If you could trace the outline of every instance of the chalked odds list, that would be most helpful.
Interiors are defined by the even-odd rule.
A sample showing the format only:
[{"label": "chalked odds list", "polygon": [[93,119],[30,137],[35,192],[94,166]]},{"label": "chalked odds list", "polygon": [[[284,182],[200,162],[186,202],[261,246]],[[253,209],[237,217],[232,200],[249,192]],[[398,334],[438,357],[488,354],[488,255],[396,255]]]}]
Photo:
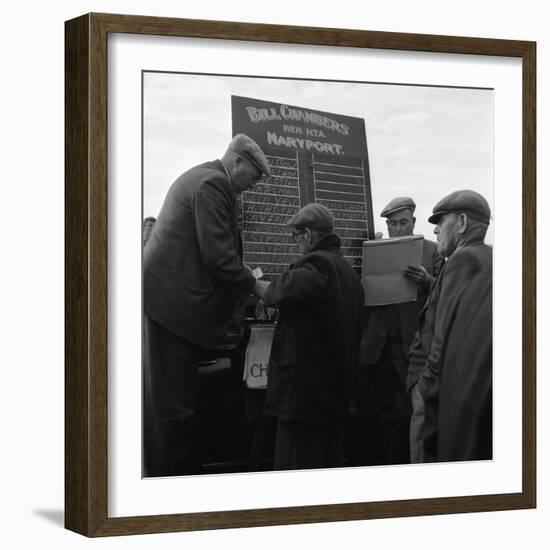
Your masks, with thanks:
[{"label": "chalked odds list", "polygon": [[302,207],[313,202],[322,204],[331,210],[335,219],[334,232],[341,238],[343,254],[360,276],[362,259],[363,241],[374,238],[370,177],[364,119],[238,96],[232,96],[232,134],[245,133],[257,142],[266,155],[273,175],[268,181],[241,195],[239,202],[239,215],[242,233],[244,262],[254,267],[261,267],[266,281],[271,279],[301,257],[286,222]]}]

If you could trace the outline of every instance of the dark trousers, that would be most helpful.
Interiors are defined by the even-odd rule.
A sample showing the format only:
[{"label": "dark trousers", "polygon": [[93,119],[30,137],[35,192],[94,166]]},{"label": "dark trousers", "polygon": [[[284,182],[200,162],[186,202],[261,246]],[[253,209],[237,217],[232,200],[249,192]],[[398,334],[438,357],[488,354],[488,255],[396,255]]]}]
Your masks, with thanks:
[{"label": "dark trousers", "polygon": [[364,438],[365,460],[367,465],[382,464],[401,464],[410,462],[409,438],[410,418],[412,413],[410,395],[406,390],[405,381],[399,376],[398,372],[406,372],[407,360],[402,350],[400,341],[388,341],[377,363],[361,365],[359,376],[357,404],[359,411]]},{"label": "dark trousers", "polygon": [[301,422],[287,421],[279,419],[277,425],[274,460],[274,470],[321,468],[339,467],[343,466],[342,449],[343,425],[337,422],[325,423]]},{"label": "dark trousers", "polygon": [[196,447],[195,412],[197,408],[199,383],[197,364],[207,356],[206,351],[180,338],[147,317],[144,317],[143,373],[143,473],[144,477],[169,476],[196,473],[198,469]]}]

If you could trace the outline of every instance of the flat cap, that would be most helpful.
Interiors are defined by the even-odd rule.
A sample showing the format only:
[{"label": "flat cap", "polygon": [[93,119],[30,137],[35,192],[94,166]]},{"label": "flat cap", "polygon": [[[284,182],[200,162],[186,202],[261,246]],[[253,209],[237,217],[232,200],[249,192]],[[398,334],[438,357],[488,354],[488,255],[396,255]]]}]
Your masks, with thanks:
[{"label": "flat cap", "polygon": [[314,203],[310,203],[302,208],[291,218],[287,221],[287,225],[300,228],[321,229],[332,229],[334,226],[334,219],[332,214],[328,208],[320,204]]},{"label": "flat cap", "polygon": [[491,213],[489,205],[485,198],[477,192],[470,190],[459,190],[448,195],[441,200],[434,206],[432,215],[427,219],[431,223],[436,225],[442,215],[452,212],[464,212],[470,217],[489,225]]},{"label": "flat cap", "polygon": [[228,147],[229,150],[245,158],[263,174],[269,177],[271,173],[269,164],[262,150],[257,143],[245,134],[240,133],[234,136]]},{"label": "flat cap", "polygon": [[416,205],[413,199],[409,197],[396,197],[389,202],[384,208],[381,212],[381,217],[387,217],[396,212],[405,209],[410,209],[413,214],[415,210]]}]

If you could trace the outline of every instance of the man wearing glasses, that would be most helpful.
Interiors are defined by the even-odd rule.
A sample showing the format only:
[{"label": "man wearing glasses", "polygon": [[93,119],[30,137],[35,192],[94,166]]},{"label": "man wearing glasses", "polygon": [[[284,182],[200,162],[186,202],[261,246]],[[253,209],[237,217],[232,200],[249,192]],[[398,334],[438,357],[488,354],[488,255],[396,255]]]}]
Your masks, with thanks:
[{"label": "man wearing glasses", "polygon": [[340,239],[333,231],[334,221],[331,212],[321,204],[308,204],[289,220],[292,234],[303,257],[270,283],[259,282],[265,305],[280,309],[271,349],[265,413],[278,419],[274,461],[274,469],[286,469],[334,467],[343,465],[341,446],[345,418],[349,412],[353,380],[357,365],[362,329],[364,296],[360,279],[340,252]]},{"label": "man wearing glasses", "polygon": [[197,407],[198,379],[197,364],[208,356],[208,352],[222,342],[225,328],[232,318],[238,299],[258,290],[255,278],[250,269],[243,265],[236,209],[236,195],[254,187],[264,175],[270,176],[269,165],[260,147],[246,135],[238,134],[231,142],[222,158],[192,168],[177,178],[169,190],[143,253],[144,341],[143,389],[144,393],[144,476],[162,476],[192,473],[192,467],[189,463],[193,417]]}]

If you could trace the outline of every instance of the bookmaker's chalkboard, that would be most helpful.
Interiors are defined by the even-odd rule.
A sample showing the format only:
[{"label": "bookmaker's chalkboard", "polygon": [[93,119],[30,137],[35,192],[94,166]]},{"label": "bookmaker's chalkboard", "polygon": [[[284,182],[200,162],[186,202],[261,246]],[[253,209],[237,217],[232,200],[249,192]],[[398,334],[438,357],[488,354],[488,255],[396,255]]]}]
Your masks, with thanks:
[{"label": "bookmaker's chalkboard", "polygon": [[336,218],[334,231],[342,239],[342,252],[360,274],[362,258],[362,241],[374,237],[368,156],[364,123],[364,119],[232,95],[232,134],[245,133],[255,140],[265,152],[272,170],[272,177],[268,182],[242,194],[240,201],[240,213],[244,262],[254,267],[260,267],[268,280],[280,273],[291,263],[299,259],[299,253],[286,224],[287,220],[306,204],[316,202],[327,206]]}]

